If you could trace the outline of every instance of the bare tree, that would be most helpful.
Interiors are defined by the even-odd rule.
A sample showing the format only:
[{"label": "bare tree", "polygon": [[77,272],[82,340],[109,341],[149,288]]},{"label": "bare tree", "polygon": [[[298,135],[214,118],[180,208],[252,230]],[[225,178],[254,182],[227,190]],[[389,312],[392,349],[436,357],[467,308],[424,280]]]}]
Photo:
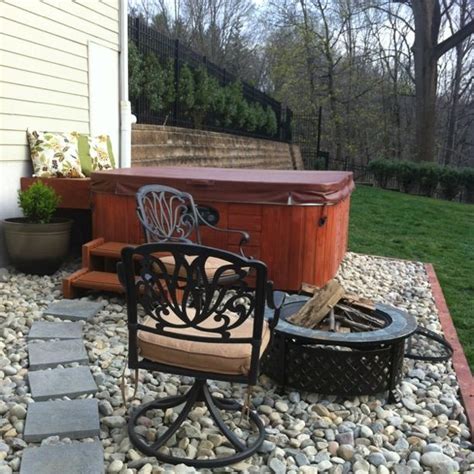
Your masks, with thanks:
[{"label": "bare tree", "polygon": [[364,164],[377,157],[439,161],[460,165],[474,162],[474,37],[469,34],[473,32],[474,3],[470,0],[268,0],[257,15],[253,0],[134,0],[135,12],[169,36],[175,37],[209,59],[246,80],[263,86],[278,99],[288,104],[296,115],[305,115],[309,123],[312,117],[315,136],[318,107],[323,106],[323,144],[337,165],[343,166],[352,160]]},{"label": "bare tree", "polygon": [[413,47],[415,76],[416,104],[416,129],[417,159],[421,161],[435,161],[435,148],[436,104],[438,72],[437,68],[439,59],[446,53],[474,32],[474,20],[467,22],[448,38],[438,43],[442,12],[439,0],[395,0],[396,2],[409,4],[412,8],[415,28],[415,38]]},{"label": "bare tree", "polygon": [[[447,136],[444,158],[444,163],[448,165],[453,161],[453,156],[455,152],[456,139],[458,123],[459,103],[465,92],[469,92],[468,88],[462,87],[463,77],[465,77],[464,66],[469,53],[472,50],[474,42],[469,38],[464,41],[457,43],[455,47],[455,62],[451,88],[452,92],[451,97],[451,104],[448,117]],[[458,29],[462,30],[465,26],[468,20],[468,0],[460,0],[459,5],[459,24]],[[451,34],[455,34],[456,28],[455,21],[446,0],[443,0],[443,5],[446,12],[447,20]],[[466,68],[469,75],[469,81],[473,81],[473,71],[470,67]]]}]

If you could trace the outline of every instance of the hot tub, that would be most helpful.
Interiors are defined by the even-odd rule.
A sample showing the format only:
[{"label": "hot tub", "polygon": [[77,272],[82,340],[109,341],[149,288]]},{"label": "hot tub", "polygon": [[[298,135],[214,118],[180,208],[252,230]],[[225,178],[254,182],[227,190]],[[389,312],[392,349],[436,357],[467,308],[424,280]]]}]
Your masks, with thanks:
[{"label": "hot tub", "polygon": [[[350,195],[354,187],[352,173],[335,171],[302,171],[172,167],[136,167],[92,173],[91,178],[93,237],[111,241],[137,244],[144,242],[144,235],[136,215],[135,193],[142,186],[148,184],[159,184],[173,187],[192,194],[197,204],[217,211],[219,227],[246,230],[250,235],[250,242],[245,247],[246,254],[264,261],[269,269],[269,278],[274,281],[276,288],[289,291],[296,291],[300,289],[302,282],[322,286],[334,276],[347,248]],[[218,233],[205,229],[202,234],[203,244],[238,252],[238,236]]]}]

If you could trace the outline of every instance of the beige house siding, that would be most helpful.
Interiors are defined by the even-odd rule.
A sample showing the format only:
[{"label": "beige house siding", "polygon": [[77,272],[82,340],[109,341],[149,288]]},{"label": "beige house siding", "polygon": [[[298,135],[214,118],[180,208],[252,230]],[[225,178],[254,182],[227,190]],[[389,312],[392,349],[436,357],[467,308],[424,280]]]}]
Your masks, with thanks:
[{"label": "beige house siding", "polygon": [[[19,213],[16,204],[16,190],[19,184],[18,177],[31,172],[25,130],[29,128],[52,131],[76,131],[89,133],[91,124],[89,53],[92,46],[99,45],[116,54],[117,70],[111,72],[112,86],[118,90],[119,16],[119,0],[0,0],[0,186],[1,192],[0,219]],[[0,266],[5,262],[0,235]],[[110,122],[119,123],[114,109]],[[115,149],[117,155],[117,143]]]}]

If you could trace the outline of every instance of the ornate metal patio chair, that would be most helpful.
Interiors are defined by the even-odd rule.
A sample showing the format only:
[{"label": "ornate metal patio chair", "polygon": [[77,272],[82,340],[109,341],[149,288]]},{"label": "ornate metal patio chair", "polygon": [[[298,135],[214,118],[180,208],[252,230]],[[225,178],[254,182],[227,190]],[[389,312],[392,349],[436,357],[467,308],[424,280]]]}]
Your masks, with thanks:
[{"label": "ornate metal patio chair", "polygon": [[[244,244],[248,243],[250,238],[247,232],[239,230],[218,228],[211,223],[199,211],[191,194],[183,192],[171,187],[159,185],[147,185],[140,188],[136,194],[137,206],[137,215],[143,227],[147,242],[194,242],[198,244],[202,243],[201,238],[200,227],[204,226],[215,231],[232,233],[240,235],[239,249],[241,254],[245,256],[243,249]],[[206,261],[206,271],[208,276],[212,276],[220,266],[225,263],[216,258]],[[233,281],[234,277],[230,272],[221,275],[221,283]],[[170,257],[163,257],[163,262],[172,269],[175,265],[171,255]]]},{"label": "ornate metal patio chair", "polygon": [[138,217],[143,227],[147,242],[194,242],[201,245],[200,226],[204,226],[215,231],[232,233],[240,235],[239,248],[240,252],[244,257],[243,246],[249,242],[250,237],[246,231],[220,228],[212,224],[216,221],[217,216],[211,213],[204,215],[200,212],[199,206],[196,205],[191,194],[167,186],[157,185],[145,185],[138,190],[136,196]]},{"label": "ornate metal patio chair", "polygon": [[[214,397],[210,392],[207,379],[256,385],[260,359],[270,342],[272,330],[278,320],[283,294],[272,290],[272,283],[267,281],[267,270],[264,263],[221,250],[186,243],[155,243],[124,249],[118,271],[122,282],[126,288],[129,337],[129,368],[163,372],[194,377],[194,383],[186,394],[157,400],[140,406],[131,414],[128,427],[131,442],[146,455],[154,456],[163,462],[178,464],[183,463],[199,468],[218,467],[238,462],[252,455],[263,442],[265,433],[263,424],[256,412],[248,410],[249,420],[256,430],[251,442],[241,439],[226,425],[218,410],[237,412],[247,407],[233,400]],[[204,402],[213,420],[236,453],[225,458],[207,459],[191,459],[171,456],[160,450],[181,426],[196,402]],[[150,442],[142,426],[137,432],[137,423],[143,415],[164,417],[164,410],[184,404],[183,409],[165,432]],[[225,263],[210,278],[206,270],[208,259],[218,258]],[[221,285],[221,278],[227,271],[237,276],[232,285]],[[171,255],[176,265],[172,270],[157,255]],[[272,320],[264,320],[265,301],[275,312]],[[255,287],[250,287],[246,281],[249,268],[255,271]]]}]

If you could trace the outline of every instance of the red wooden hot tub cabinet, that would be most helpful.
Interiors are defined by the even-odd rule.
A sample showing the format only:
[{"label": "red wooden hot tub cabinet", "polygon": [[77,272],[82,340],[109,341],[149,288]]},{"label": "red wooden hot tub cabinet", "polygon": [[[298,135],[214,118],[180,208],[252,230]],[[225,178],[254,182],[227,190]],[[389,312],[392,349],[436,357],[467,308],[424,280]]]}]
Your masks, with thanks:
[{"label": "red wooden hot tub cabinet", "polygon": [[[144,243],[144,235],[136,214],[135,192],[145,184],[159,184],[169,186],[191,193],[197,204],[212,207],[219,212],[218,227],[245,230],[250,234],[250,242],[245,247],[246,253],[267,263],[270,278],[278,289],[298,292],[303,282],[319,286],[323,285],[334,276],[347,248],[350,195],[354,186],[352,173],[331,171],[295,171],[174,167],[152,168],[147,166],[92,173],[91,178],[91,196],[93,241],[83,246],[83,268],[66,279],[63,286],[65,297],[74,297],[77,288],[88,288],[115,291],[121,291],[114,269],[122,248],[127,245]],[[203,229],[203,244],[238,252],[238,236]]]}]

